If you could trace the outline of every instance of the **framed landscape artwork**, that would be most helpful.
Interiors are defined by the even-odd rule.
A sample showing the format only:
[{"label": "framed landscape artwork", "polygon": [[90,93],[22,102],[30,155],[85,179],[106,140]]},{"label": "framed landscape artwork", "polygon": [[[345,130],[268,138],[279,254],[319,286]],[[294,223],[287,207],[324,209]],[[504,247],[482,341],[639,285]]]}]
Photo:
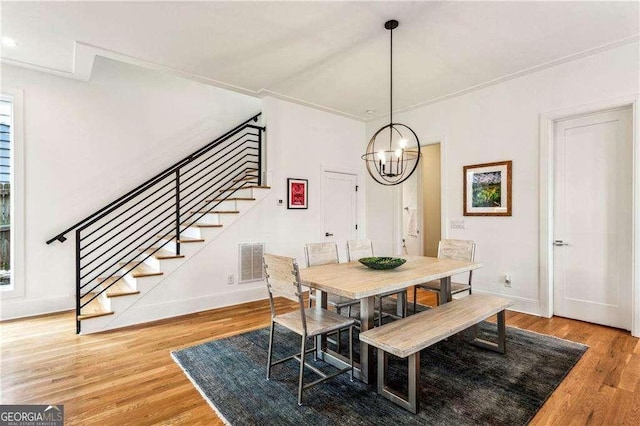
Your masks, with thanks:
[{"label": "framed landscape artwork", "polygon": [[301,179],[287,178],[287,209],[307,209],[308,195],[308,179]]},{"label": "framed landscape artwork", "polygon": [[512,195],[511,191],[512,173],[512,161],[504,161],[502,162],[488,163],[468,166],[464,166],[464,216],[512,216]]}]

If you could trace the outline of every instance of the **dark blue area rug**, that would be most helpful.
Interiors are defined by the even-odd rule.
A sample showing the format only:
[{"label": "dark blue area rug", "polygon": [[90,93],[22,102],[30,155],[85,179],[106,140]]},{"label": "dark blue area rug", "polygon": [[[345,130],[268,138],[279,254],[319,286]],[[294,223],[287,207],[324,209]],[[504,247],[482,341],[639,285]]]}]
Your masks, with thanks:
[{"label": "dark blue area rug", "polygon": [[[293,360],[273,367],[271,381],[265,380],[269,332],[268,328],[210,342],[171,353],[174,358],[204,397],[227,424],[238,425],[463,425],[485,424],[496,425],[524,425],[531,419],[588,348],[584,345],[507,326],[507,353],[503,355],[476,347],[465,341],[463,335],[453,336],[421,352],[421,405],[419,414],[414,415],[378,395],[374,385],[366,385],[356,380],[351,383],[347,373],[305,391],[304,406],[297,406],[297,381],[299,364]],[[277,325],[274,346],[274,360],[299,351],[300,337]],[[400,386],[406,381],[406,360],[390,358],[390,381]],[[484,335],[492,339],[495,334],[495,324],[481,324]],[[308,373],[305,383],[318,378],[312,373]],[[324,370],[329,366],[318,360],[315,364]]]}]

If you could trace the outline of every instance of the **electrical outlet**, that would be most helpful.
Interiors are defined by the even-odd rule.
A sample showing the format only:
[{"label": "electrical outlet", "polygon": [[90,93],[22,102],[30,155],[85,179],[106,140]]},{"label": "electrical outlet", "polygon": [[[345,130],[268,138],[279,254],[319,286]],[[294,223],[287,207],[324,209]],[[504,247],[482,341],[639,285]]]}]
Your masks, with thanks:
[{"label": "electrical outlet", "polygon": [[282,206],[284,204],[283,199],[277,199],[277,204],[278,206]]},{"label": "electrical outlet", "polygon": [[234,280],[234,276],[233,274],[229,274],[227,280],[227,284],[230,285],[234,284],[235,278]]},{"label": "electrical outlet", "polygon": [[451,229],[465,229],[465,221],[463,220],[452,220],[451,219],[450,224]]},{"label": "electrical outlet", "polygon": [[507,287],[511,288],[511,276],[509,274],[505,274],[504,277],[504,286]]}]

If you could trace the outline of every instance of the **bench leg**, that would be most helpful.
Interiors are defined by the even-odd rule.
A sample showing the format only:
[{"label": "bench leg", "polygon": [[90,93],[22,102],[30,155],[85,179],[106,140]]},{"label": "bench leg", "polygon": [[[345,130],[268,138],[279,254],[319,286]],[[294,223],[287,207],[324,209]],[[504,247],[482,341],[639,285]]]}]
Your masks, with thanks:
[{"label": "bench leg", "polygon": [[409,410],[415,414],[419,411],[419,404],[420,364],[420,352],[418,351],[408,357],[408,390]]},{"label": "bench leg", "polygon": [[505,313],[505,309],[497,313],[497,342],[492,342],[482,339],[478,337],[477,328],[477,324],[471,327],[472,333],[471,339],[471,343],[477,346],[494,351],[499,353],[504,354],[506,350],[506,334]]},{"label": "bench leg", "polygon": [[378,359],[377,364],[378,368],[377,389],[378,394],[400,406],[415,414],[419,411],[419,394],[420,372],[420,352],[416,352],[408,357],[408,393],[406,398],[391,388],[387,386],[388,354],[383,350],[378,347]]}]

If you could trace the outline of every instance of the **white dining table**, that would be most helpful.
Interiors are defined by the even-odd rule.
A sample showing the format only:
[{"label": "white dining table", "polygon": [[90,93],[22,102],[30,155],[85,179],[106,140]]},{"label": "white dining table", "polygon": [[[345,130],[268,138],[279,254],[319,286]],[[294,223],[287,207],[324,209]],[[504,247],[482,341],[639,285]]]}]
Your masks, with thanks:
[{"label": "white dining table", "polygon": [[[440,302],[445,304],[451,300],[451,276],[471,271],[482,267],[482,263],[418,256],[396,256],[404,258],[408,261],[397,268],[388,270],[373,270],[357,262],[331,264],[311,267],[300,270],[301,284],[318,290],[317,308],[327,309],[327,294],[335,294],[360,301],[360,321],[361,333],[374,327],[375,307],[375,296],[391,292],[404,290],[414,285],[436,280],[441,280]],[[366,383],[374,383],[376,370],[373,360],[374,348],[360,341],[360,362],[354,368],[354,373],[357,378]],[[328,349],[326,335],[316,338],[317,357],[339,367],[348,366],[346,357]],[[406,292],[401,292],[398,296],[399,307],[406,301]]]}]

